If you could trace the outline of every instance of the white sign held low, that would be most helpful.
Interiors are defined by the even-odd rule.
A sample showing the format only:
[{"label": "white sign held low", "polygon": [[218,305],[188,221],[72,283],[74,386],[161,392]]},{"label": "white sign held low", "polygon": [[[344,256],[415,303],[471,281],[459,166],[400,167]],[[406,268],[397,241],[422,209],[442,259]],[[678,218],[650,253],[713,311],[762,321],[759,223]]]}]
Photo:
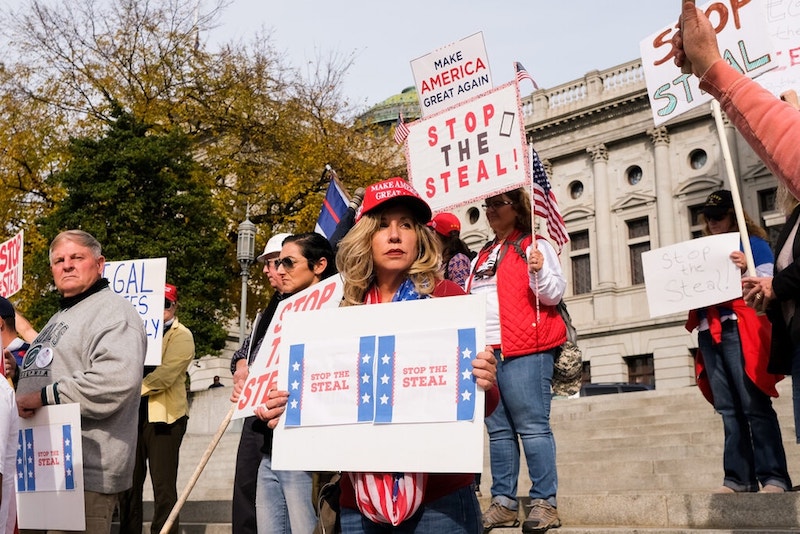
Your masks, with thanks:
[{"label": "white sign held low", "polygon": [[485,296],[469,295],[323,310],[289,317],[284,323],[281,353],[285,353],[277,388],[290,391],[289,404],[274,433],[272,468],[286,470],[342,470],[346,471],[471,473],[480,471],[483,455],[484,391],[473,381],[471,360],[485,347]]},{"label": "white sign held low", "polygon": [[16,493],[19,528],[38,530],[81,530],[85,529],[83,468],[80,404],[70,404],[46,406],[39,408],[31,419],[20,419],[19,444],[17,459]]},{"label": "white sign held low", "polygon": [[642,253],[642,260],[647,296],[651,318],[696,309],[742,297],[741,272],[731,260],[730,253],[739,250],[740,240],[739,233],[735,232],[699,238]]}]

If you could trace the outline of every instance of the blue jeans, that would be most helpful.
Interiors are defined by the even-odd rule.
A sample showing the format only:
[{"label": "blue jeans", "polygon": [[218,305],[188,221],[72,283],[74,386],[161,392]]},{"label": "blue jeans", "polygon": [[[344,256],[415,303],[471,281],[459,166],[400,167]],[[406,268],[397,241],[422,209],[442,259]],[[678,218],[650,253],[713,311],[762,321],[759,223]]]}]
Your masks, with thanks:
[{"label": "blue jeans", "polygon": [[466,486],[432,502],[421,505],[416,513],[397,527],[389,525],[375,523],[365,517],[356,509],[342,508],[340,515],[342,532],[349,534],[378,534],[401,533],[430,534],[483,534],[480,509],[473,486]]},{"label": "blue jeans", "polygon": [[723,455],[724,485],[736,491],[758,491],[760,485],[772,484],[788,490],[791,486],[778,420],[769,396],[758,388],[745,373],[743,356],[737,321],[729,320],[722,322],[721,344],[714,344],[709,331],[701,331],[698,335],[698,343],[707,371],[716,411],[722,416],[724,431],[724,450]]},{"label": "blue jeans", "polygon": [[555,508],[557,488],[556,445],[550,424],[551,394],[551,382],[553,373],[554,355],[552,351],[516,357],[501,359],[499,350],[494,352],[498,360],[497,381],[500,393],[500,402],[495,411],[484,420],[489,436],[490,463],[492,474],[491,499],[512,510],[518,509],[517,488],[520,465],[520,452],[518,435],[521,440],[532,484],[529,494],[532,499],[545,499]]},{"label": "blue jeans", "polygon": [[271,458],[264,454],[259,467],[256,491],[256,517],[258,534],[308,534],[312,533],[316,524],[316,517],[312,501],[312,473],[303,471],[280,471],[271,469]]}]

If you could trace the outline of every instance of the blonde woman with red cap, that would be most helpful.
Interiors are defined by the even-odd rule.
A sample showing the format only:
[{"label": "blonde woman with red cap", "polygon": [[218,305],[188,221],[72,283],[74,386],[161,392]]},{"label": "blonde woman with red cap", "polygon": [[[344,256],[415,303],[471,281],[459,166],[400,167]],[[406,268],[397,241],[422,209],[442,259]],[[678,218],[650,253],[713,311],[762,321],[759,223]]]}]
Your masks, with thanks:
[{"label": "blonde woman with red cap", "polygon": [[[438,242],[425,225],[431,218],[431,210],[414,189],[401,178],[393,178],[369,186],[353,227],[340,243],[337,255],[337,266],[344,281],[344,305],[364,305],[465,294],[455,283],[441,279],[439,272],[440,255]],[[474,474],[396,473],[344,473],[340,482],[341,494],[340,501],[342,533],[357,534],[436,532],[479,534],[483,532],[479,505],[473,489]],[[486,412],[490,413],[497,404],[499,395],[495,385],[496,361],[491,351],[481,351],[473,362],[473,375],[478,386],[486,390]],[[285,408],[289,392],[272,392],[267,403],[269,425],[274,427]]]},{"label": "blonde woman with red cap", "polygon": [[471,258],[475,255],[460,238],[461,223],[453,213],[443,212],[433,217],[428,226],[433,229],[442,247],[442,269],[444,278],[450,280],[464,288],[469,277],[471,269]]}]

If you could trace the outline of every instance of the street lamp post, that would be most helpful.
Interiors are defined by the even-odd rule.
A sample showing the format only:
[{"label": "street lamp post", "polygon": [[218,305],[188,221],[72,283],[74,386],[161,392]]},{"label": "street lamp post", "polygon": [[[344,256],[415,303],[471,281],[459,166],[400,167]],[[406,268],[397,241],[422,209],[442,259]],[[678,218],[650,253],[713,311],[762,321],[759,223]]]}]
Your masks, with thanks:
[{"label": "street lamp post", "polygon": [[245,337],[246,328],[247,284],[249,276],[249,268],[255,259],[255,242],[256,226],[249,220],[249,216],[246,213],[246,219],[238,226],[237,241],[237,259],[240,263],[241,269],[242,286],[241,291],[240,322],[239,340],[241,345]]}]

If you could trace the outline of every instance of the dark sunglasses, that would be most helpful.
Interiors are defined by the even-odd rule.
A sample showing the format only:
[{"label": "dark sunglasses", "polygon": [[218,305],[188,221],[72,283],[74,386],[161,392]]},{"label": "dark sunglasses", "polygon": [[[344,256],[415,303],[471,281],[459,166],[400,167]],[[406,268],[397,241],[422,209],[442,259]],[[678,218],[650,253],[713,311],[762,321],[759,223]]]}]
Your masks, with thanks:
[{"label": "dark sunglasses", "polygon": [[499,200],[497,201],[487,202],[481,205],[485,210],[492,209],[496,210],[506,205],[511,205],[514,203],[511,201],[503,201]]},{"label": "dark sunglasses", "polygon": [[170,309],[173,305],[173,302],[168,299],[165,298],[164,304],[164,308],[166,309]]},{"label": "dark sunglasses", "polygon": [[709,215],[711,214],[704,215],[705,219],[709,221],[714,221],[718,222],[723,220],[727,218],[729,213],[725,213],[720,215]]},{"label": "dark sunglasses", "polygon": [[286,257],[273,260],[273,266],[276,271],[282,264],[286,271],[290,271],[294,269],[297,263],[297,262],[290,257]]}]

